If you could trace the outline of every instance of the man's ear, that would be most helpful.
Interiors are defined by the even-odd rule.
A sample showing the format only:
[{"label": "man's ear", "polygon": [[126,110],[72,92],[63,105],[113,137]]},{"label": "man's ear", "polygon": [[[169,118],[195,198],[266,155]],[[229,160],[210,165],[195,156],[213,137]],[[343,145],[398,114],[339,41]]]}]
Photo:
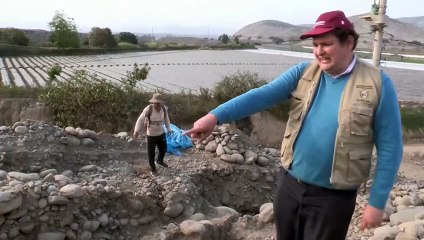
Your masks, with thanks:
[{"label": "man's ear", "polygon": [[346,45],[350,47],[353,52],[354,45],[354,41],[355,41],[353,36],[351,35],[349,35],[345,43]]}]

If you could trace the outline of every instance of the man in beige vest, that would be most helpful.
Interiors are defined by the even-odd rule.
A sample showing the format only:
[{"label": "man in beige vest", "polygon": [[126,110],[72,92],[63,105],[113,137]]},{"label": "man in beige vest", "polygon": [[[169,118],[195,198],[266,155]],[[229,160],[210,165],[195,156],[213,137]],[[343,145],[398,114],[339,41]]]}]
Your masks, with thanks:
[{"label": "man in beige vest", "polygon": [[402,155],[402,137],[399,107],[394,86],[391,80],[386,74],[355,56],[353,52],[357,44],[359,37],[350,21],[341,10],[320,14],[312,30],[302,35],[301,39],[312,38],[313,52],[316,61],[299,63],[269,83],[239,96],[221,105],[194,123],[193,128],[185,133],[201,141],[211,134],[216,124],[230,122],[264,110],[289,98],[290,110],[281,149],[281,162],[283,169],[279,176],[274,203],[274,214],[278,240],[344,240],[355,206],[357,189],[369,176],[374,146],[377,151],[377,163],[368,203],[365,207],[362,216],[362,229],[375,227],[381,224],[385,205],[396,178]]}]

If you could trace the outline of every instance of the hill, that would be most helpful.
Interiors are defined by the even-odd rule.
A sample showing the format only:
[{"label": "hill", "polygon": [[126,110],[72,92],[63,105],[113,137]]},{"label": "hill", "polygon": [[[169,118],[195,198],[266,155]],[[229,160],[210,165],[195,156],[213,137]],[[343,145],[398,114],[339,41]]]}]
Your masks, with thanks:
[{"label": "hill", "polygon": [[423,29],[424,29],[424,16],[420,16],[422,17],[407,17],[397,18],[398,21],[411,24]]},{"label": "hill", "polygon": [[[298,40],[301,33],[310,30],[312,25],[293,25],[288,23],[275,20],[263,20],[248,25],[237,31],[234,35],[241,35],[240,39],[264,43],[273,43],[272,38],[280,38],[286,41]],[[412,48],[420,46],[409,42],[424,43],[424,28],[421,28],[413,24],[387,17],[387,25],[383,36],[386,49],[387,48]],[[356,31],[360,34],[360,40],[357,47],[364,48],[372,48],[373,40],[373,34],[371,34],[371,26],[372,22],[367,21],[361,18],[362,15],[358,15],[349,17],[355,26]],[[303,41],[302,44],[309,44],[310,40],[308,41]]]},{"label": "hill", "polygon": [[287,23],[275,20],[264,20],[254,23],[250,24],[244,27],[237,31],[234,35],[239,35],[241,39],[245,39],[256,40],[266,42],[271,42],[270,37],[275,37],[280,38],[284,40],[297,40],[302,32],[309,30],[309,27],[303,26],[294,25]]},{"label": "hill", "polygon": [[[416,41],[414,42],[424,43],[424,29],[418,27],[412,24],[407,23],[403,22],[387,17],[386,22],[387,26],[384,30],[383,38],[384,40],[384,48],[413,48],[418,46],[415,44],[410,43]],[[360,34],[360,41],[358,45],[359,47],[372,48],[373,41],[374,37],[373,34],[370,34],[371,30],[371,26],[372,22],[366,21],[360,18],[362,15],[357,15],[349,18],[353,23],[357,32]]]}]

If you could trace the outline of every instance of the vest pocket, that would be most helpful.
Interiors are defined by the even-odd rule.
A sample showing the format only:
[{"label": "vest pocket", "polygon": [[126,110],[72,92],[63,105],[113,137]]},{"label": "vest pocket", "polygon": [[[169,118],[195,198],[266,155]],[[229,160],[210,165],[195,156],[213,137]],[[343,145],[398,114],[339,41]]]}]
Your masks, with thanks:
[{"label": "vest pocket", "polygon": [[357,183],[358,185],[365,181],[369,175],[370,170],[371,166],[372,151],[372,147],[369,151],[369,149],[357,149],[353,151],[349,152],[349,157],[347,173],[347,181],[350,182]]},{"label": "vest pocket", "polygon": [[353,135],[366,136],[370,134],[371,127],[372,121],[373,111],[371,108],[365,107],[352,107],[350,115],[350,133]]}]

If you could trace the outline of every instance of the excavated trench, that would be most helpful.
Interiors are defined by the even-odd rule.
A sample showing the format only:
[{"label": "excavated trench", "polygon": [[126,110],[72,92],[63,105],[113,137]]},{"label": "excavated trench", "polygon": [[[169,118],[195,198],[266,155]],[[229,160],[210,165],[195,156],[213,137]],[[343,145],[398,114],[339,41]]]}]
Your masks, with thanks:
[{"label": "excavated trench", "polygon": [[[22,199],[22,205],[4,215],[3,223],[0,216],[0,239],[5,236],[16,239],[35,239],[42,237],[49,239],[61,239],[62,235],[69,239],[141,239],[191,239],[179,231],[178,225],[185,220],[198,218],[206,220],[221,219],[222,223],[214,225],[209,234],[197,239],[232,239],[229,225],[241,215],[257,215],[262,204],[272,201],[278,169],[274,164],[268,167],[260,167],[256,165],[242,165],[226,163],[213,156],[192,152],[180,157],[170,156],[166,158],[171,168],[160,168],[158,176],[149,176],[145,151],[140,151],[138,144],[129,144],[124,141],[109,138],[97,147],[75,146],[67,146],[59,144],[42,144],[34,142],[25,146],[21,144],[3,144],[0,150],[2,157],[2,170],[8,172],[37,173],[40,177],[29,181],[10,178],[1,180],[0,186],[14,186],[22,184],[13,202]],[[67,193],[62,189],[68,184],[81,186],[84,193],[77,197],[73,196],[76,190]],[[59,198],[64,194],[68,199]]]}]

